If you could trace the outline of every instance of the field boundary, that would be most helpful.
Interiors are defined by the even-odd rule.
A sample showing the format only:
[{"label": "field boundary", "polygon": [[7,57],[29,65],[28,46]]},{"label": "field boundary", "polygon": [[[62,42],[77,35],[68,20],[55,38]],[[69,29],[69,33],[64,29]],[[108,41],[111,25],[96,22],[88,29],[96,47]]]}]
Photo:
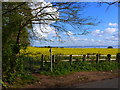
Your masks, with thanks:
[{"label": "field boundary", "polygon": [[[52,55],[50,56],[50,60],[46,61],[44,60],[44,56],[42,53],[41,58],[42,63],[47,62],[55,63],[57,61],[70,61],[68,62],[72,63],[72,61],[96,61],[97,64],[99,61],[110,61],[108,62],[113,61],[120,61],[120,54],[119,53],[116,55],[110,55],[112,54],[104,55],[97,54],[95,55]],[[62,59],[59,57],[67,57],[70,59]],[[79,60],[74,59],[74,57],[82,57],[78,59]],[[57,60],[56,58],[57,56]]]}]

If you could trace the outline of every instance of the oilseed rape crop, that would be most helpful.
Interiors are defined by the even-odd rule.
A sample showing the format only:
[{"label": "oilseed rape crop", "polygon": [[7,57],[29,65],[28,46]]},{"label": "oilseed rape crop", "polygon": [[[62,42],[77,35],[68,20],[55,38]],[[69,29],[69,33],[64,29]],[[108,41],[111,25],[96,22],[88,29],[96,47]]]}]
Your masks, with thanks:
[{"label": "oilseed rape crop", "polygon": [[[52,48],[52,54],[55,55],[78,55],[89,54],[87,53],[92,54],[97,54],[98,53],[102,55],[108,55],[106,54],[116,55],[118,52],[118,48]],[[27,47],[27,49],[25,50],[20,50],[21,53],[24,54],[34,57],[36,57],[42,55],[42,54],[45,55],[49,56],[50,54],[50,50],[49,52],[50,48],[46,48],[32,47]]]}]

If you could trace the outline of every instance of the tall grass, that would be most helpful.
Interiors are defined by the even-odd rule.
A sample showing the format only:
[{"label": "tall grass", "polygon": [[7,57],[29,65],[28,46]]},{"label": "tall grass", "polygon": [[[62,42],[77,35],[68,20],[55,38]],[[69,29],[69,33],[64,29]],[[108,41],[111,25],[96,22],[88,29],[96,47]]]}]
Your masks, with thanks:
[{"label": "tall grass", "polygon": [[72,62],[71,66],[69,62],[60,62],[54,65],[56,66],[53,68],[53,72],[50,71],[50,63],[46,63],[42,72],[41,70],[40,72],[42,74],[54,76],[57,76],[67,74],[74,72],[89,71],[104,71],[117,70],[119,65],[120,65],[118,62],[113,62],[115,61],[111,62],[103,61],[99,63],[91,62],[93,63],[89,62],[75,61],[77,62]]}]

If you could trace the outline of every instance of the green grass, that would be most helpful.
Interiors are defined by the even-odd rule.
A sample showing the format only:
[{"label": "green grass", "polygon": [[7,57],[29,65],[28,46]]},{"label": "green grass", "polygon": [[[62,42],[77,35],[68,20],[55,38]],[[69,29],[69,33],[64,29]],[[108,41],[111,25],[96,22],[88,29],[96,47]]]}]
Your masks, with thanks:
[{"label": "green grass", "polygon": [[109,62],[103,61],[99,63],[91,62],[93,63],[89,62],[85,62],[80,61],[76,62],[72,62],[72,64],[71,66],[69,62],[61,62],[57,63],[53,69],[53,72],[50,71],[50,63],[48,63],[44,66],[44,70],[39,73],[47,75],[56,76],[63,75],[75,72],[88,71],[104,71],[117,70],[118,69],[118,65],[120,65],[120,64],[117,64],[119,63],[112,61],[114,62]]},{"label": "green grass", "polygon": [[[44,62],[44,67],[42,71],[40,72],[41,74],[50,75],[56,76],[57,75],[63,75],[69,73],[75,72],[86,71],[102,71],[113,70],[117,69],[119,64],[115,61],[107,62],[107,60],[103,61],[99,61],[99,63],[96,63],[95,59],[96,61],[96,58],[94,57],[92,57],[88,58],[92,60],[90,61],[88,61],[84,62],[79,59],[83,58],[79,56],[75,57],[77,56],[72,57],[74,58],[72,59],[77,61],[73,61],[71,66],[69,61],[68,62],[64,62],[60,60],[65,60],[67,59],[68,61],[70,57],[65,57],[65,56],[60,58],[59,56],[55,58],[55,62],[56,62],[54,66],[53,64],[53,71],[51,74],[50,69],[50,62]],[[41,58],[39,57],[35,58],[37,57],[32,58],[34,57],[27,57],[25,56],[22,58],[24,62],[24,66],[25,66],[24,68],[27,72],[27,70],[31,72],[33,72],[30,70],[40,69],[42,64],[41,62]],[[45,59],[45,60],[49,61],[47,60],[51,61],[49,59]],[[106,58],[105,56],[104,58]]]},{"label": "green grass", "polygon": [[18,76],[15,81],[11,84],[10,84],[6,82],[5,83],[7,84],[3,84],[5,88],[17,88],[22,87],[28,84],[34,84],[39,81],[40,81],[40,79],[29,74],[25,74]]}]

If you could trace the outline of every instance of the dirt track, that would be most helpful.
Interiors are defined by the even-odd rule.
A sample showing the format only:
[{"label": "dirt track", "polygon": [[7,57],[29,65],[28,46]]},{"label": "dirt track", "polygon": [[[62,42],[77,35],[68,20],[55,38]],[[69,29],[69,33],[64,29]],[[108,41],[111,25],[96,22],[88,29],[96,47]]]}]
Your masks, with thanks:
[{"label": "dirt track", "polygon": [[115,78],[118,77],[118,71],[110,72],[110,71],[108,72],[76,72],[72,74],[60,76],[58,77],[54,77],[48,76],[37,74],[33,74],[33,76],[35,76],[39,78],[40,80],[40,81],[34,84],[31,84],[30,86],[30,84],[22,88],[55,88],[66,87],[66,86],[68,87],[73,85],[73,86],[79,83],[79,84],[83,84],[89,82],[98,81],[102,80]]}]

